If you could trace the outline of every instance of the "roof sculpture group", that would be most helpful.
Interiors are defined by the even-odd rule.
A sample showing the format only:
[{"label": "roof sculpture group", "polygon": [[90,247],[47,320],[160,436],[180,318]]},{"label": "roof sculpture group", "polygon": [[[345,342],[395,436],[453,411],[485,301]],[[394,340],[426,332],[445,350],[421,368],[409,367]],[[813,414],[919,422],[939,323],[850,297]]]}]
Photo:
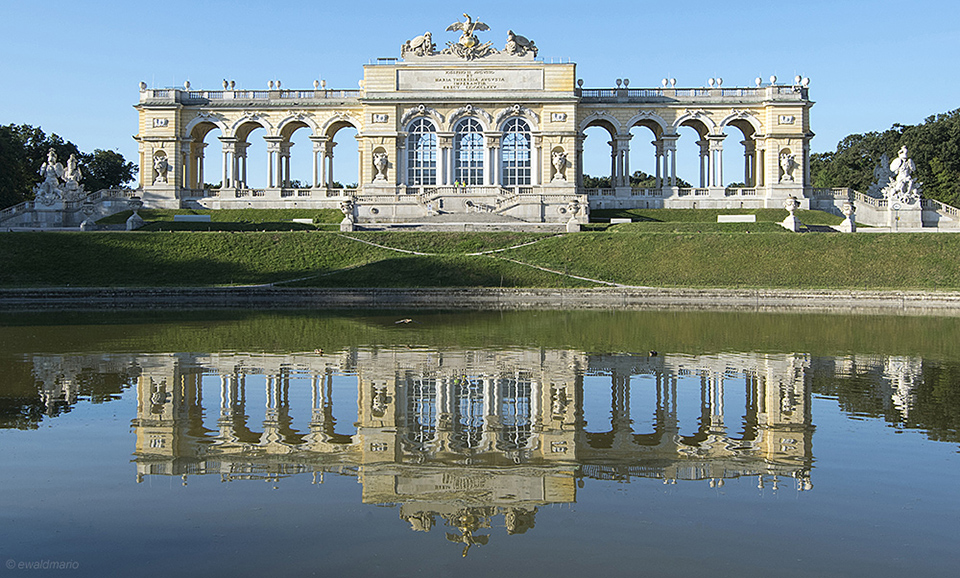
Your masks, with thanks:
[{"label": "roof sculpture group", "polygon": [[502,50],[493,47],[491,40],[482,44],[474,32],[490,30],[488,25],[464,13],[464,21],[457,21],[448,26],[446,32],[461,32],[457,42],[447,42],[447,48],[438,51],[432,39],[432,33],[428,31],[423,34],[405,42],[401,47],[401,57],[405,59],[413,57],[425,57],[445,55],[449,55],[467,60],[472,60],[498,54],[504,54],[509,56],[524,57],[529,56],[536,58],[538,50],[533,41],[523,36],[515,34],[512,30],[508,30],[506,43]]}]

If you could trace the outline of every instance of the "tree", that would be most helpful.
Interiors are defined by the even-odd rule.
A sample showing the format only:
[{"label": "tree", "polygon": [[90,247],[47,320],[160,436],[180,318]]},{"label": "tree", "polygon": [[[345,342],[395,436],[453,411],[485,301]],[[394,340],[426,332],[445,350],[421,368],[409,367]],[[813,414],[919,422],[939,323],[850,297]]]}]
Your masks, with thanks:
[{"label": "tree", "polygon": [[873,173],[884,153],[892,160],[901,146],[906,146],[917,167],[914,177],[922,183],[923,196],[953,205],[960,204],[960,109],[946,113],[930,116],[921,125],[909,126],[895,124],[887,131],[849,135],[840,142],[835,152],[817,153],[811,155],[811,170],[814,187],[849,187],[864,193],[873,183]]},{"label": "tree", "polygon": [[118,188],[133,180],[137,168],[134,163],[125,161],[122,155],[114,151],[96,149],[90,154],[82,154],[79,159],[84,177],[82,182],[86,191],[92,192],[107,188]]},{"label": "tree", "polygon": [[135,164],[126,162],[120,154],[112,151],[95,150],[89,154],[83,154],[77,146],[55,134],[48,136],[38,127],[12,124],[0,127],[0,209],[31,199],[33,195],[33,188],[41,179],[38,171],[46,159],[49,148],[53,148],[60,162],[65,165],[71,154],[76,154],[81,171],[84,176],[82,183],[88,192],[120,186],[130,181],[137,168]]}]

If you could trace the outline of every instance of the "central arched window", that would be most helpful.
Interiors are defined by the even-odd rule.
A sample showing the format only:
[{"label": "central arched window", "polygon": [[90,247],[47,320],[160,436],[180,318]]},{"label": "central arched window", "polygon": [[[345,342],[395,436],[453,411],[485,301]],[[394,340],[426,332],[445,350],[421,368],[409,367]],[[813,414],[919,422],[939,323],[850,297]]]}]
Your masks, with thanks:
[{"label": "central arched window", "polygon": [[522,118],[512,118],[503,125],[502,152],[502,186],[516,186],[531,185],[531,136],[529,126]]},{"label": "central arched window", "polygon": [[455,181],[467,185],[483,185],[484,146],[483,129],[479,121],[473,118],[465,118],[457,124],[455,131],[456,163]]},{"label": "central arched window", "polygon": [[418,118],[411,123],[408,128],[407,147],[407,184],[411,186],[436,185],[437,179],[437,142],[436,129],[430,121],[424,118]]}]

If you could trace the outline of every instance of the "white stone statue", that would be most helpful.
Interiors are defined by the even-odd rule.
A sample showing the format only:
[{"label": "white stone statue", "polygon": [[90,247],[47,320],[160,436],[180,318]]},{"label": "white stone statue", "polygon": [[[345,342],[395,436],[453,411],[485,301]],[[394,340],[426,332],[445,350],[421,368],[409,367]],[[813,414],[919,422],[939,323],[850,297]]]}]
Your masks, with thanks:
[{"label": "white stone statue", "polygon": [[567,160],[567,154],[563,151],[554,151],[552,157],[552,162],[555,172],[552,180],[555,181],[565,182],[566,180],[564,173],[564,169],[566,168]]},{"label": "white stone statue", "polygon": [[488,24],[478,21],[473,21],[471,17],[467,14],[463,12],[464,22],[458,21],[448,26],[447,31],[460,31],[461,35],[458,41],[459,44],[466,47],[472,47],[477,45],[479,41],[474,34],[475,31],[484,31],[489,30]]},{"label": "white stone statue", "polygon": [[797,165],[795,158],[795,155],[788,153],[784,153],[780,155],[780,165],[782,172],[780,182],[794,182],[795,180],[793,174],[792,174]]},{"label": "white stone statue", "polygon": [[891,163],[887,154],[885,152],[881,157],[880,162],[873,172],[874,178],[873,183],[868,189],[867,193],[871,196],[883,198],[883,190],[895,175],[889,168]]},{"label": "white stone statue", "polygon": [[49,206],[53,204],[58,200],[62,199],[62,195],[60,179],[64,173],[64,167],[58,161],[56,153],[52,147],[48,151],[47,159],[40,168],[40,174],[44,180],[36,186],[34,190],[35,197],[42,205]]},{"label": "white stone statue", "polygon": [[386,170],[388,163],[388,155],[383,152],[378,152],[373,155],[374,166],[377,172],[374,179],[376,181],[386,181]]},{"label": "white stone statue", "polygon": [[401,57],[406,58],[410,56],[428,56],[436,54],[436,49],[435,45],[432,41],[432,33],[428,31],[423,34],[405,42],[401,49]]},{"label": "white stone statue", "polygon": [[154,166],[155,176],[153,184],[168,184],[168,179],[169,163],[165,155],[159,155],[154,158]]},{"label": "white stone statue", "polygon": [[891,176],[882,191],[883,196],[893,202],[898,202],[909,204],[918,202],[920,198],[920,184],[913,179],[912,174],[917,168],[913,160],[909,158],[906,146],[902,146],[898,153],[898,157],[891,162],[889,168]]},{"label": "white stone statue", "polygon": [[485,23],[473,20],[468,14],[464,13],[465,22],[458,21],[448,26],[447,31],[460,31],[461,35],[456,43],[448,42],[448,48],[443,50],[441,54],[448,54],[470,60],[498,53],[496,49],[492,48],[492,42],[480,44],[479,40],[473,33],[477,31],[485,31],[490,29]]},{"label": "white stone statue", "polygon": [[64,181],[62,188],[62,192],[64,200],[76,200],[82,195],[82,188],[79,182],[82,178],[82,174],[79,168],[77,159],[75,154],[71,154],[68,160],[67,166],[64,170],[62,177]]},{"label": "white stone statue", "polygon": [[528,39],[524,36],[516,35],[512,30],[508,30],[508,34],[504,52],[511,55],[520,56],[525,56],[528,52],[532,53],[533,57],[537,57],[538,49],[533,41]]}]

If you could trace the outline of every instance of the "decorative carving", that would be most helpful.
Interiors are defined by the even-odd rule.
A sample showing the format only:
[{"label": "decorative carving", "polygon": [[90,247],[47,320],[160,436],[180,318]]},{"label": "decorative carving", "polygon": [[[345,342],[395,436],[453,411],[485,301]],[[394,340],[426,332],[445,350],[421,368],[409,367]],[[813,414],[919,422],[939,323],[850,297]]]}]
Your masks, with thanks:
[{"label": "decorative carving", "polygon": [[913,160],[909,158],[907,146],[902,146],[898,153],[898,157],[891,162],[888,171],[884,173],[878,169],[875,173],[875,177],[880,171],[880,178],[887,177],[887,184],[880,191],[883,197],[893,202],[898,202],[906,204],[913,204],[918,202],[921,197],[920,183],[912,177],[912,173],[917,169]]},{"label": "decorative carving", "polygon": [[499,126],[505,119],[511,116],[519,116],[524,115],[534,119],[538,125],[540,121],[539,116],[533,111],[519,104],[515,104],[498,112],[495,124]]},{"label": "decorative carving", "polygon": [[795,182],[793,172],[797,166],[797,163],[793,154],[786,152],[780,154],[779,161],[781,170],[780,183],[789,182]]},{"label": "decorative carving", "polygon": [[565,122],[567,117],[567,113],[561,113],[555,112],[551,114],[551,122]]},{"label": "decorative carving", "polygon": [[158,154],[154,159],[153,165],[154,167],[155,177],[153,183],[154,185],[159,184],[168,184],[168,177],[167,177],[170,166],[165,154]]},{"label": "decorative carving", "polygon": [[82,188],[79,183],[82,178],[82,174],[79,168],[77,159],[75,154],[71,154],[68,160],[67,166],[64,171],[62,177],[64,181],[62,189],[62,195],[65,200],[69,201],[78,199],[82,193]]},{"label": "decorative carving", "polygon": [[406,110],[401,117],[400,124],[404,126],[417,115],[434,116],[442,123],[443,121],[443,116],[438,113],[433,109],[422,104]]},{"label": "decorative carving", "polygon": [[386,181],[386,170],[388,163],[388,155],[384,152],[375,152],[373,158],[374,166],[377,172],[373,181]]},{"label": "decorative carving", "polygon": [[410,56],[428,56],[436,54],[436,49],[435,45],[432,41],[432,33],[428,31],[423,34],[405,42],[401,47],[401,58],[407,58]]},{"label": "decorative carving", "polygon": [[795,212],[799,206],[799,203],[796,197],[791,195],[784,200],[783,204],[784,208],[788,211],[790,217],[795,217]]},{"label": "decorative carving", "polygon": [[58,161],[56,153],[53,148],[49,148],[48,151],[47,159],[40,169],[40,174],[44,180],[35,187],[34,192],[36,200],[45,206],[51,206],[58,200],[62,199],[62,195],[60,187],[60,178],[64,173],[64,168]]},{"label": "decorative carving", "polygon": [[478,20],[474,22],[468,14],[464,13],[465,22],[458,21],[448,26],[447,31],[460,31],[461,35],[456,43],[448,42],[448,48],[444,50],[442,54],[451,54],[469,60],[493,54],[497,52],[492,46],[491,42],[481,44],[478,38],[474,35],[474,31],[486,31],[490,28],[484,23]]},{"label": "decorative carving", "polygon": [[387,123],[389,118],[389,114],[380,114],[374,113],[376,114],[372,114],[372,123]]},{"label": "decorative carving", "polygon": [[475,106],[468,104],[457,109],[452,113],[450,115],[449,119],[452,124],[454,122],[462,116],[468,116],[472,115],[481,117],[489,123],[492,123],[493,119],[491,115],[481,108]]},{"label": "decorative carving", "polygon": [[552,160],[552,164],[555,170],[552,181],[557,182],[566,182],[566,178],[564,174],[564,170],[567,164],[567,153],[560,150],[553,151]]},{"label": "decorative carving", "polygon": [[882,191],[895,174],[889,169],[890,161],[888,156],[885,152],[882,156],[879,163],[873,172],[874,182],[868,189],[867,193],[872,196],[883,198]]},{"label": "decorative carving", "polygon": [[508,30],[507,40],[504,51],[508,54],[515,56],[524,56],[529,52],[536,58],[538,50],[534,42],[523,36],[517,35],[511,30]]}]

